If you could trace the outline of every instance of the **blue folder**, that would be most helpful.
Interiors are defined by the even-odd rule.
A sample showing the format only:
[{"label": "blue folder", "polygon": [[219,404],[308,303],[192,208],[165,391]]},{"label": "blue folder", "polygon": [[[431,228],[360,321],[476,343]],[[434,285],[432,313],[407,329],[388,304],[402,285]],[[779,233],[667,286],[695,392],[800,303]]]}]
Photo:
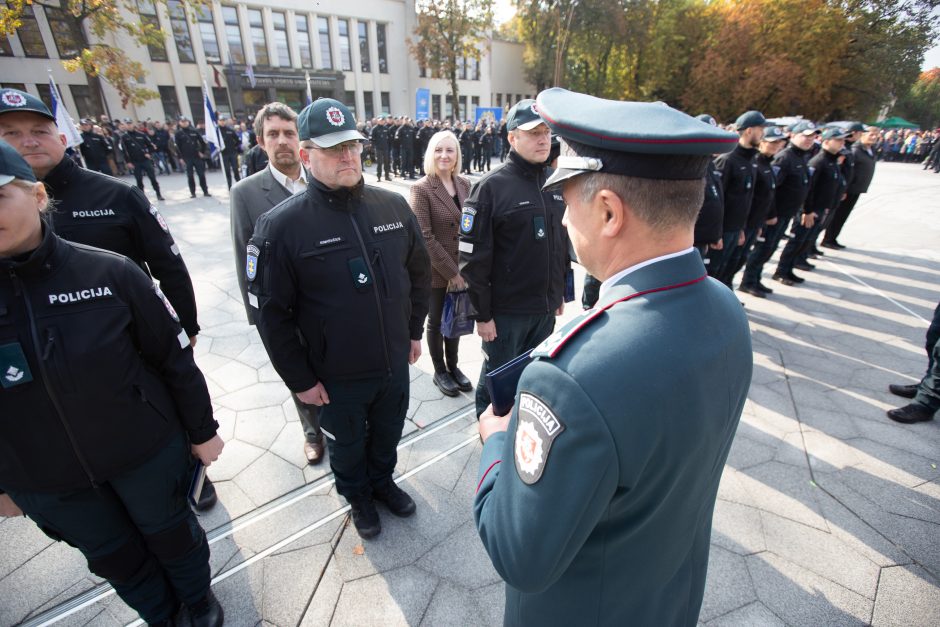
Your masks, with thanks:
[{"label": "blue folder", "polygon": [[530,355],[532,351],[531,349],[485,375],[485,382],[493,407],[494,412],[498,417],[508,414],[513,407],[519,380],[524,369],[531,361]]}]

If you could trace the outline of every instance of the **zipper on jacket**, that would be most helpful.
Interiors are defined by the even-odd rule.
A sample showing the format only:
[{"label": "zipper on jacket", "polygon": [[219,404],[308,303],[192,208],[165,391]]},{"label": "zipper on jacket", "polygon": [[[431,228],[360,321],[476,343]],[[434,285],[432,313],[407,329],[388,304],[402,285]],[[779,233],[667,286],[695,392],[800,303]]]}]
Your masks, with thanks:
[{"label": "zipper on jacket", "polygon": [[543,211],[543,216],[545,221],[546,237],[548,250],[547,259],[547,279],[545,297],[546,310],[549,314],[553,314],[549,297],[549,292],[551,288],[552,250],[552,239],[549,232],[550,219],[542,190],[541,175],[541,171],[536,174],[536,184]]},{"label": "zipper on jacket", "polygon": [[[66,419],[60,402],[51,383],[46,366],[45,361],[52,349],[53,338],[51,335],[45,349],[41,345],[32,307],[28,291],[23,284],[22,291],[27,312],[31,337],[36,355],[41,357],[38,362],[42,384],[52,403],[72,447],[73,451],[89,481],[93,486],[97,486],[87,461],[77,445],[74,435]],[[17,294],[21,293],[20,279],[12,267],[9,272]]]},{"label": "zipper on jacket", "polygon": [[379,293],[375,283],[377,275],[372,261],[369,256],[358,226],[355,220],[353,213],[349,212],[348,214],[359,243],[363,258],[369,266],[373,279],[373,292],[376,303],[379,326],[381,334],[386,365],[388,374],[391,375],[392,371],[388,348],[388,343],[385,330],[384,319]]}]

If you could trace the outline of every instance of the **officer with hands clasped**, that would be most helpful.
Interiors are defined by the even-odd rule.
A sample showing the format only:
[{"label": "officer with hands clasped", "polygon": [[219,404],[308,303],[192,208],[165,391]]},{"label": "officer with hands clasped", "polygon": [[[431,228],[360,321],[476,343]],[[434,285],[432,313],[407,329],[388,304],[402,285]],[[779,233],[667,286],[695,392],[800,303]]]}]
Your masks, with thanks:
[{"label": "officer with hands clasped", "polygon": [[562,188],[567,207],[564,221],[580,263],[603,282],[598,303],[537,347],[518,384],[515,405],[510,415],[496,417],[489,408],[480,418],[479,429],[484,442],[474,512],[479,535],[497,571],[506,579],[506,625],[695,625],[703,598],[713,513],[719,481],[746,398],[753,368],[748,321],[733,293],[708,276],[700,255],[693,247],[693,227],[703,200],[705,169],[712,154],[731,151],[738,138],[659,103],[613,102],[554,88],[538,95],[539,113],[564,142],[557,170],[545,186]]},{"label": "officer with hands clasped", "polygon": [[272,363],[288,387],[302,402],[320,406],[319,417],[338,491],[349,501],[356,530],[365,539],[376,535],[382,530],[374,501],[383,502],[396,516],[410,516],[415,510],[414,502],[392,479],[409,399],[409,365],[420,356],[422,327],[428,308],[431,280],[430,261],[417,220],[402,196],[363,183],[360,157],[362,137],[348,108],[336,100],[323,98],[307,106],[298,117],[301,157],[311,174],[306,191],[285,200],[260,217],[247,247],[246,266],[250,304],[257,309],[255,321]]},{"label": "officer with hands clasped", "polygon": [[507,118],[508,138],[512,147],[507,163],[487,174],[476,183],[464,203],[460,224],[459,259],[460,273],[467,283],[485,358],[476,392],[476,412],[478,417],[491,401],[485,383],[485,375],[540,343],[554,330],[555,316],[563,314],[566,271],[569,267],[567,234],[562,224],[564,204],[559,191],[545,191],[541,188],[553,171],[546,164],[551,148],[551,134],[532,99],[519,101],[509,112]]},{"label": "officer with hands clasped", "polygon": [[196,366],[187,333],[181,329],[172,305],[141,268],[124,256],[60,239],[41,215],[49,204],[45,189],[23,158],[8,144],[0,140],[0,416],[0,516],[28,515],[51,539],[64,541],[83,552],[91,572],[109,581],[119,596],[150,625],[173,625],[180,603],[187,606],[194,627],[221,626],[224,613],[210,591],[209,549],[205,534],[187,503],[191,455],[207,465],[217,459],[223,447],[204,378]]}]

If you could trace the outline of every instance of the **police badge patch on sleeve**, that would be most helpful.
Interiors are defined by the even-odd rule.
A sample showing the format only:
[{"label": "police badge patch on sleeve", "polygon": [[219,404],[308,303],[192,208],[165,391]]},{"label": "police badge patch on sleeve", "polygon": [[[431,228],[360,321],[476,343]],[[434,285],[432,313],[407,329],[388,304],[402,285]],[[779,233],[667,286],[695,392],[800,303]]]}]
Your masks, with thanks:
[{"label": "police badge patch on sleeve", "polygon": [[515,466],[520,479],[528,485],[535,484],[542,476],[553,442],[565,428],[563,424],[543,401],[535,396],[527,393],[521,393],[519,401],[518,421],[514,445]]},{"label": "police badge patch on sleeve", "polygon": [[168,312],[175,322],[179,322],[179,318],[177,313],[172,305],[169,300],[158,286],[154,283],[153,287],[156,294],[160,299],[163,303]]},{"label": "police badge patch on sleeve", "polygon": [[260,252],[259,248],[253,244],[248,244],[247,248],[246,271],[246,276],[249,281],[254,281],[257,275],[258,263]]},{"label": "police badge patch on sleeve", "polygon": [[165,233],[169,234],[169,229],[167,224],[165,220],[158,210],[155,206],[151,205],[150,212],[161,228]]},{"label": "police badge patch on sleeve", "polygon": [[464,207],[461,218],[460,227],[461,233],[466,234],[472,233],[476,212],[476,210],[472,207]]}]

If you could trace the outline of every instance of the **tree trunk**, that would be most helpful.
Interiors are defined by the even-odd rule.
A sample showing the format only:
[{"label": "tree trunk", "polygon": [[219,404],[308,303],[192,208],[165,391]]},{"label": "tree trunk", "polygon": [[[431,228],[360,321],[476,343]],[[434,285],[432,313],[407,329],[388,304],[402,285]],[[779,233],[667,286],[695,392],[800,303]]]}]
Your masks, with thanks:
[{"label": "tree trunk", "polygon": [[459,92],[459,87],[458,87],[456,70],[453,70],[448,77],[450,82],[452,101],[453,109],[452,113],[455,120],[460,121],[461,117],[460,115]]}]

